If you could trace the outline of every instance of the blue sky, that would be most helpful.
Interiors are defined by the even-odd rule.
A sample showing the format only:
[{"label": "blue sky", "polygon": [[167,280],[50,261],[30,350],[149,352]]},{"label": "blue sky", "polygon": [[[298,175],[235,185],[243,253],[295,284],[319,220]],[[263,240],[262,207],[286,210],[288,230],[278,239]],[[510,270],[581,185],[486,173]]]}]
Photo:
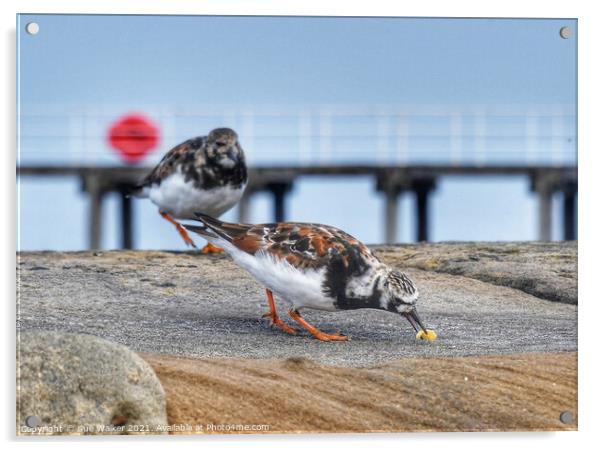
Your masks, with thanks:
[{"label": "blue sky", "polygon": [[[576,20],[317,18],[140,16],[24,15],[18,17],[20,129],[20,158],[25,163],[73,164],[83,160],[106,164],[119,164],[118,158],[107,148],[102,134],[111,121],[127,111],[143,111],[160,123],[163,135],[160,147],[146,162],[151,163],[172,146],[193,135],[206,134],[212,126],[229,125],[238,130],[251,163],[298,163],[299,138],[298,129],[278,114],[255,119],[251,135],[239,111],[260,111],[269,107],[283,112],[353,107],[375,112],[381,108],[406,111],[410,159],[446,163],[450,149],[448,118],[412,116],[412,111],[434,105],[446,111],[495,111],[512,109],[514,117],[492,114],[485,117],[485,161],[524,162],[523,148],[525,141],[540,163],[573,162],[575,149],[576,39],[560,39],[559,28],[569,25],[576,34]],[[535,239],[535,199],[529,192],[528,179],[442,179],[433,196],[433,240],[510,240]],[[77,180],[23,179],[21,183],[21,249],[76,249],[85,247],[85,202],[79,191]],[[382,241],[382,202],[369,179],[316,180],[302,181],[290,197],[290,219],[326,222],[343,228],[367,242]],[[391,129],[391,138],[383,140],[386,151],[379,162],[397,162],[396,124],[357,123],[333,122],[332,158],[341,163],[368,162],[374,159],[373,127]],[[148,203],[137,202],[137,245],[146,248],[183,248],[179,238]],[[405,241],[413,239],[411,198],[403,198],[400,210],[400,237]],[[117,246],[115,198],[108,198],[104,246]],[[312,150],[307,163],[317,162],[328,147],[313,138],[324,130],[314,123],[306,146]],[[270,221],[268,198],[259,195],[253,205],[253,221]],[[539,117],[531,129],[522,118],[534,112],[561,111],[560,118]],[[67,231],[41,235],[36,224],[41,214],[51,229]],[[470,115],[464,119],[462,131],[470,136],[477,128]],[[29,21],[39,22],[40,32],[34,37],[22,30]],[[186,109],[205,112],[203,117],[165,114]],[[531,142],[522,135],[534,128],[538,137]],[[476,145],[468,136],[461,143],[461,150]],[[77,129],[77,117],[92,115]],[[84,135],[74,139],[74,130]],[[234,219],[234,211],[224,217]]]},{"label": "blue sky", "polygon": [[399,103],[573,103],[575,90],[575,39],[562,40],[557,32],[562,25],[576,26],[573,20],[519,20],[291,18],[44,15],[46,16],[21,16],[21,24],[36,20],[40,25],[40,33],[34,37],[26,35],[20,26],[21,101],[24,105],[31,101],[66,103],[128,103],[132,106],[163,102],[189,104],[210,102],[225,103]]}]

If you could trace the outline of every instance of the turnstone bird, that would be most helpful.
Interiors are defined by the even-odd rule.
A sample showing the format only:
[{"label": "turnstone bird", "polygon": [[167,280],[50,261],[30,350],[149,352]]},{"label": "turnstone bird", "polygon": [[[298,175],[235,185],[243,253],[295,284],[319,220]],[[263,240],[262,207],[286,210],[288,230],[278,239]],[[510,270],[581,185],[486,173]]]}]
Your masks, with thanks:
[{"label": "turnstone bird", "polygon": [[236,262],[266,287],[269,310],[264,316],[269,318],[272,324],[291,334],[296,334],[298,330],[288,325],[278,317],[274,304],[273,293],[292,304],[288,315],[311,334],[314,338],[325,341],[344,341],[348,338],[340,333],[327,334],[308,323],[299,312],[304,308],[332,311],[371,308],[384,310],[404,316],[416,331],[418,339],[435,340],[435,332],[425,327],[416,310],[418,291],[415,285],[406,274],[381,262],[364,244],[348,234],[332,226],[301,223],[278,223],[254,225],[227,223],[197,212],[198,219],[203,225],[183,225],[188,229],[201,235],[211,242],[224,248]]},{"label": "turnstone bird", "polygon": [[[160,215],[174,225],[187,245],[197,248],[184,228],[175,219],[185,220],[196,218],[194,212],[200,212],[218,217],[236,204],[242,196],[248,180],[244,153],[239,143],[237,134],[230,128],[218,128],[211,131],[208,135],[187,140],[168,151],[158,164],[143,180],[136,188],[133,195],[142,198],[148,198],[159,207]],[[209,243],[202,249],[203,253],[217,253],[224,250]]]}]

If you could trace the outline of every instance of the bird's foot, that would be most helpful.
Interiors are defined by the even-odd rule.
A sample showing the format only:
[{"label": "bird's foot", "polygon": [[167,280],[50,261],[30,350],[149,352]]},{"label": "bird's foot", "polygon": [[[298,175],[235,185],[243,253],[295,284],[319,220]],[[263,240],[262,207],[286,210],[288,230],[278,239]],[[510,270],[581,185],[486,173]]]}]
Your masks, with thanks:
[{"label": "bird's foot", "polygon": [[311,333],[314,338],[319,340],[322,341],[347,341],[348,337],[338,332],[336,333],[331,334],[325,333],[321,331],[319,331],[315,333]]},{"label": "bird's foot", "polygon": [[323,341],[347,341],[348,337],[338,332],[333,334],[324,333],[317,328],[307,322],[300,314],[297,310],[291,309],[288,314],[298,323],[304,328],[316,339]]},{"label": "bird's foot", "polygon": [[202,255],[203,254],[216,254],[224,252],[224,248],[218,247],[210,243],[207,243],[201,250]]},{"label": "bird's foot", "polygon": [[296,335],[299,331],[295,328],[290,326],[284,322],[276,315],[270,312],[266,312],[262,317],[269,318],[269,326],[276,326],[285,332],[292,335]]}]

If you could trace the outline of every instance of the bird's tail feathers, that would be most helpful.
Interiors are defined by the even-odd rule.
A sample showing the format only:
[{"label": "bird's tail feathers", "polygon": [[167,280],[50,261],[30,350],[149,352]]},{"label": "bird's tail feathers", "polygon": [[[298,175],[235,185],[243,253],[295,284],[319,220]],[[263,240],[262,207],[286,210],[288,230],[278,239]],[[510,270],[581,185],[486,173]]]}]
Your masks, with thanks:
[{"label": "bird's tail feathers", "polygon": [[229,223],[221,221],[213,217],[203,213],[195,212],[198,221],[202,222],[205,226],[222,239],[226,240],[228,242],[232,242],[234,238],[244,235],[251,227],[251,225],[240,224],[236,223]]},{"label": "bird's tail feathers", "polygon": [[192,231],[204,237],[219,238],[220,236],[218,235],[204,224],[200,226],[196,225],[182,224],[187,230]]},{"label": "bird's tail feathers", "polygon": [[196,212],[193,214],[197,217],[196,221],[197,220],[212,228],[220,228],[226,223],[218,219],[206,214],[200,212]]},{"label": "bird's tail feathers", "polygon": [[198,219],[202,224],[201,226],[193,225],[188,225],[184,224],[184,227],[189,230],[197,233],[202,236],[207,237],[220,238],[225,240],[230,243],[233,239],[225,233],[221,228],[224,222],[202,213],[195,212],[195,214],[198,218]]}]

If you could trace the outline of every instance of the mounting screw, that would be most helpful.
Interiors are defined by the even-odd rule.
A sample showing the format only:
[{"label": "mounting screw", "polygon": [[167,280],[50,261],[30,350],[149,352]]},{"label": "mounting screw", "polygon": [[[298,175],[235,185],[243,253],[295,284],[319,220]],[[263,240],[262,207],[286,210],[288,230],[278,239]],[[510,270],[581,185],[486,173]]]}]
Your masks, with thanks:
[{"label": "mounting screw", "polygon": [[25,424],[30,428],[35,428],[39,426],[41,422],[40,423],[40,419],[36,416],[27,416],[25,420]]},{"label": "mounting screw", "polygon": [[39,24],[35,22],[30,22],[26,24],[25,29],[26,32],[31,35],[34,35],[38,34],[39,30]]},{"label": "mounting screw", "polygon": [[560,415],[559,419],[560,419],[561,422],[565,424],[569,424],[573,422],[573,416],[572,412],[568,411],[563,411]]},{"label": "mounting screw", "polygon": [[562,39],[568,39],[572,36],[572,32],[571,28],[567,26],[564,26],[560,28],[559,33]]}]

